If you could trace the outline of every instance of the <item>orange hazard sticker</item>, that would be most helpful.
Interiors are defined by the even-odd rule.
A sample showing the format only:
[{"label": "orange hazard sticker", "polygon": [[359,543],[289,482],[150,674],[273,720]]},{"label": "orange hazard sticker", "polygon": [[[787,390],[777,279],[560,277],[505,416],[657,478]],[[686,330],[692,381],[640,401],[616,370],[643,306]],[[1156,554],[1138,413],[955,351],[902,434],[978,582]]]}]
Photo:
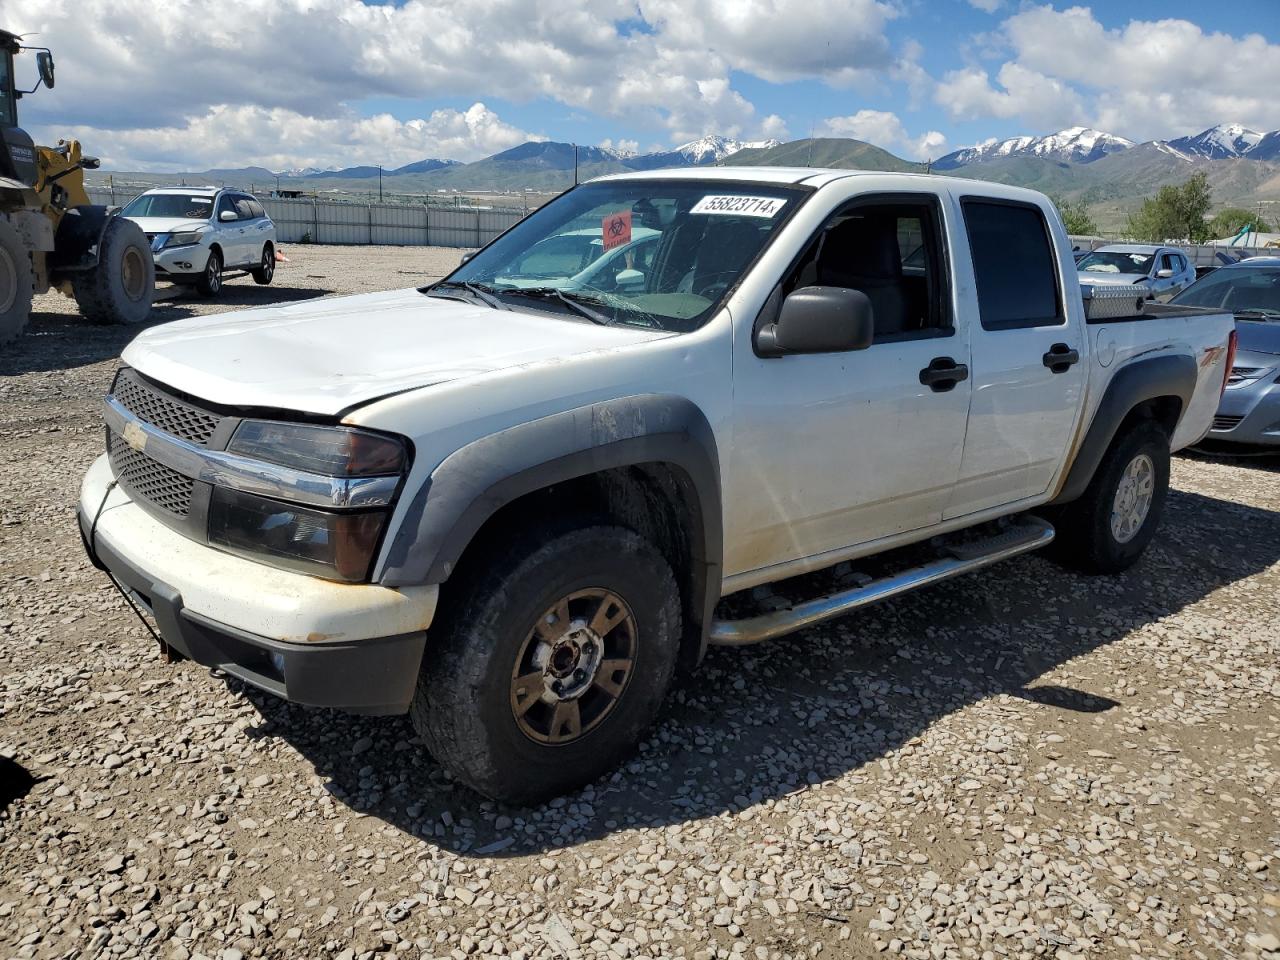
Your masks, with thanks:
[{"label": "orange hazard sticker", "polygon": [[632,237],[632,212],[628,210],[623,212],[605,215],[602,219],[602,227],[603,249],[607,251],[630,242]]}]

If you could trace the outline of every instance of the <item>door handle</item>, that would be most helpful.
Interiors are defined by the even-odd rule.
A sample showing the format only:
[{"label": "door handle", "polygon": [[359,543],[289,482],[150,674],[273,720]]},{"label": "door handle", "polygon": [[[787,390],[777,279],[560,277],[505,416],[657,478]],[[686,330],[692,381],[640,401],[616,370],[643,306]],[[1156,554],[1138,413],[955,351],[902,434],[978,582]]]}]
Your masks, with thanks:
[{"label": "door handle", "polygon": [[1079,361],[1079,352],[1064,343],[1056,343],[1051,346],[1050,350],[1043,355],[1042,364],[1055,374],[1064,373],[1073,365]]},{"label": "door handle", "polygon": [[952,357],[937,357],[930,362],[929,366],[921,370],[919,374],[919,380],[921,384],[929,386],[933,392],[945,392],[954,388],[956,384],[968,378],[968,367],[964,364],[957,364]]}]

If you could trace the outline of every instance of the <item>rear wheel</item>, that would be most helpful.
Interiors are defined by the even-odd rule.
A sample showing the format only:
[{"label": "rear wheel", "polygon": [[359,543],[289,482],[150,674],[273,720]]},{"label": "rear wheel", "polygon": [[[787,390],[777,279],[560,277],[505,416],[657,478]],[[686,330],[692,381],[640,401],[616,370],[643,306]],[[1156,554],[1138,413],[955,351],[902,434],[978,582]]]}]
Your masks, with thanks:
[{"label": "rear wheel", "polygon": [[154,261],[145,235],[137,223],[117,217],[108,220],[99,249],[99,260],[95,269],[72,274],[73,293],[82,315],[95,323],[130,325],[144,322],[150,314],[154,295]]},{"label": "rear wheel", "polygon": [[433,644],[423,665],[410,716],[434,757],[456,777],[490,798],[513,803],[533,802],[584,785],[613,767],[633,746],[657,713],[675,667],[680,631],[679,592],[669,565],[653,546],[630,530],[594,525],[547,537],[525,548],[491,558],[476,575],[457,584],[457,592],[433,629]]},{"label": "rear wheel", "polygon": [[30,255],[20,234],[5,219],[0,219],[0,342],[4,342],[20,335],[27,325],[31,310],[34,287]]},{"label": "rear wheel", "polygon": [[259,266],[252,271],[252,277],[256,284],[263,285],[269,285],[273,278],[275,266],[275,252],[272,244],[268,243],[264,245]]},{"label": "rear wheel", "polygon": [[204,297],[216,297],[222,289],[222,274],[223,262],[220,250],[215,247],[211,249],[205,269],[196,281],[195,286],[198,292]]},{"label": "rear wheel", "polygon": [[1155,421],[1143,420],[1134,424],[1114,440],[1081,498],[1062,509],[1057,525],[1056,553],[1063,562],[1083,572],[1098,574],[1116,574],[1133,565],[1145,550],[1158,526],[1167,494],[1170,469],[1169,437]]}]

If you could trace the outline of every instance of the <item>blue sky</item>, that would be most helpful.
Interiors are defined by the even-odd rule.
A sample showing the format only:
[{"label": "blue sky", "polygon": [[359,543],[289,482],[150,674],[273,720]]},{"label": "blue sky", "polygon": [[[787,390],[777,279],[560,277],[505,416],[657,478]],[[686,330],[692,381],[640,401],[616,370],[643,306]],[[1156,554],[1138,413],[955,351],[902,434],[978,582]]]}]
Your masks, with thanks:
[{"label": "blue sky", "polygon": [[381,162],[391,166],[429,155],[472,160],[534,137],[648,150],[715,133],[744,138],[853,135],[918,160],[985,140],[1085,124],[1136,140],[1170,138],[1234,120],[1261,130],[1280,129],[1280,0],[1061,3],[1038,0],[594,0],[552,7],[541,0],[393,0],[275,0],[171,0],[157,19],[151,0],[81,0],[74,4],[5,0],[9,29],[33,31],[59,55],[59,87],[23,101],[24,121],[45,137],[75,132],[118,168],[178,169],[255,164],[277,168]]}]

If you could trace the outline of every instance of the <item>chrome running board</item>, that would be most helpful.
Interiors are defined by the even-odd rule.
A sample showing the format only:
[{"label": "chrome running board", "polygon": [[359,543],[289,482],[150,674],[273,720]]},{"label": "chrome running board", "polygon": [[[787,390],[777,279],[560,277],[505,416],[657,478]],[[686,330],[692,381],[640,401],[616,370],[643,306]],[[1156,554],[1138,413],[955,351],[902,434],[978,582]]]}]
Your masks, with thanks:
[{"label": "chrome running board", "polygon": [[957,543],[943,548],[951,555],[865,585],[807,601],[783,610],[744,619],[712,621],[708,644],[720,646],[742,646],[763,642],[851,612],[861,607],[946,580],[1048,545],[1055,537],[1053,526],[1037,517],[1027,517],[992,536],[980,540]]}]

